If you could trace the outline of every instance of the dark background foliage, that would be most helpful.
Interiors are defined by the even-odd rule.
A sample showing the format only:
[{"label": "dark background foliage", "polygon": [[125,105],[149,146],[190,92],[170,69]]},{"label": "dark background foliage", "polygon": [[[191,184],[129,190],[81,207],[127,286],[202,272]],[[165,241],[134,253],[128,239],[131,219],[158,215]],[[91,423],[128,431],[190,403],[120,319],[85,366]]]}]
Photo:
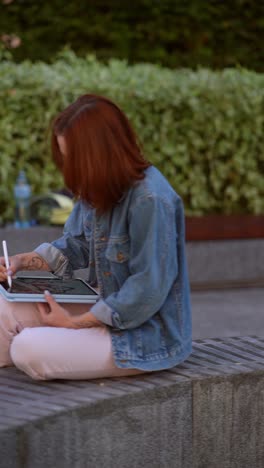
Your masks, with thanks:
[{"label": "dark background foliage", "polygon": [[124,58],[132,63],[145,61],[171,67],[191,67],[204,66],[216,69],[239,65],[258,71],[264,71],[263,51],[264,35],[264,2],[257,0],[213,0],[209,1],[199,0],[118,0],[54,0],[50,1],[14,0],[2,0],[0,19],[0,34],[15,34],[22,40],[21,46],[13,50],[15,60],[20,61],[26,59],[52,61],[55,53],[67,44],[80,56],[92,51],[101,59],[106,60],[111,57]]},{"label": "dark background foliage", "polygon": [[35,195],[62,187],[62,180],[51,161],[48,126],[55,115],[78,96],[87,92],[105,95],[114,100],[125,112],[132,123],[143,146],[146,157],[160,169],[183,199],[187,214],[198,215],[210,213],[250,213],[259,214],[264,213],[264,186],[263,182],[264,164],[264,74],[241,69],[229,69],[221,71],[202,69],[195,71],[185,69],[173,70],[151,64],[127,65],[125,61],[113,59],[106,65],[92,57],[80,58],[70,51],[65,51],[52,64],[24,62],[19,64],[5,60],[0,65],[0,197],[1,201],[0,220],[6,221],[13,217],[12,191],[19,169],[25,170]]},{"label": "dark background foliage", "polygon": [[264,88],[263,84],[264,2],[253,0],[187,0],[51,0],[0,0],[0,197],[1,201],[0,222],[13,219],[12,191],[19,168],[25,169],[35,195],[62,187],[62,181],[51,160],[47,128],[52,117],[80,94],[91,91],[108,96],[121,105],[131,120],[143,144],[146,155],[160,169],[183,198],[187,213],[197,215],[209,213],[263,213],[263,168]]}]

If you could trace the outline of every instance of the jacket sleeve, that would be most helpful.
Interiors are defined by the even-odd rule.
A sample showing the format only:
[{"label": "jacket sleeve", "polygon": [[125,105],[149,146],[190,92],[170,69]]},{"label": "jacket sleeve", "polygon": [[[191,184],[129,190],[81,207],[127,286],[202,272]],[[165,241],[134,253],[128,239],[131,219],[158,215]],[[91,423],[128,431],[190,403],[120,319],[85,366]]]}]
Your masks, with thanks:
[{"label": "jacket sleeve", "polygon": [[77,269],[86,268],[89,262],[89,243],[85,236],[83,219],[82,206],[80,202],[77,202],[65,224],[62,237],[50,243],[43,243],[34,250],[45,259],[54,273],[61,276],[70,277],[73,275],[73,271]]},{"label": "jacket sleeve", "polygon": [[92,307],[91,312],[101,321],[115,328],[126,329],[138,327],[159,311],[167,296],[178,273],[177,251],[176,206],[158,197],[149,196],[138,200],[134,205],[129,217],[130,256],[129,263],[130,275],[124,283],[119,291],[110,295],[105,299],[101,299]]}]

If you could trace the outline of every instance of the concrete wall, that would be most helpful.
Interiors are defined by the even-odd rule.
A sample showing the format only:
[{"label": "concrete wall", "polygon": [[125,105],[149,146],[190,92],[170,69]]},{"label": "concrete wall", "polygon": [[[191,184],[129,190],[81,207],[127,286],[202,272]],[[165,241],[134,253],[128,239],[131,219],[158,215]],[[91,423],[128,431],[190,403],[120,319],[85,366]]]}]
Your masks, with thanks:
[{"label": "concrete wall", "polygon": [[99,379],[92,381],[69,381],[35,382],[14,368],[0,369],[0,468],[219,468],[263,468],[264,464],[264,338],[243,337],[239,338],[200,340],[193,343],[193,353],[184,363],[170,370],[125,378]]},{"label": "concrete wall", "polygon": [[[264,278],[264,239],[251,239],[247,240],[236,240],[196,242],[187,242],[187,255],[190,280],[192,284],[197,284],[227,281],[231,282],[256,281]],[[62,232],[62,228],[58,227],[36,227],[23,230],[11,228],[6,228],[0,229],[0,241],[7,239],[10,255],[31,250],[43,242],[49,242],[61,236]]]}]

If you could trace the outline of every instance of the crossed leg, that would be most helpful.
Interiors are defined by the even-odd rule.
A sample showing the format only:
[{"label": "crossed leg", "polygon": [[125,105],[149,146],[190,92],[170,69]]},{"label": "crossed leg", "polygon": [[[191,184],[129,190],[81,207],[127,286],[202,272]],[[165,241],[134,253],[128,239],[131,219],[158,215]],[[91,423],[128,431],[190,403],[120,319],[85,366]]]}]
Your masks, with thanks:
[{"label": "crossed leg", "polygon": [[[43,326],[36,304],[32,303],[11,303],[0,297],[0,367],[14,365],[34,379],[42,380],[59,379],[89,379],[118,376],[133,375],[143,372],[137,369],[121,369],[115,365],[112,353],[111,335],[107,327],[97,327],[78,330]],[[84,304],[70,304],[66,307],[71,314],[80,314],[87,311]]]}]

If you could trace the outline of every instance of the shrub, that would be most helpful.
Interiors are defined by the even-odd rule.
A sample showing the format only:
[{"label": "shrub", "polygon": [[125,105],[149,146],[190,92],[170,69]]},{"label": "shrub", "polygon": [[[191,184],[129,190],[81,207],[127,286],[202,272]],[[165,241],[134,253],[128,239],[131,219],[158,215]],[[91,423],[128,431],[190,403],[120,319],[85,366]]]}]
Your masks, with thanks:
[{"label": "shrub", "polygon": [[171,67],[194,67],[201,66],[218,69],[238,65],[259,71],[264,71],[263,52],[263,2],[244,0],[221,1],[217,0],[133,0],[133,3],[122,0],[98,0],[94,1],[78,0],[31,1],[27,0],[2,0],[0,20],[0,33],[7,43],[12,42],[12,35],[21,37],[21,46],[13,50],[16,60],[20,61],[24,59],[51,61],[56,53],[65,43],[70,45],[79,56],[95,52],[102,61],[113,57],[124,59],[128,58],[130,63],[151,62]]},{"label": "shrub", "polygon": [[52,117],[80,94],[91,92],[108,96],[120,105],[132,122],[143,145],[146,156],[160,169],[183,198],[187,214],[222,213],[264,213],[264,187],[263,180],[264,158],[263,146],[264,140],[264,76],[247,70],[227,69],[217,73],[203,68],[196,72],[185,69],[174,71],[154,65],[143,64],[128,66],[125,61],[112,60],[106,65],[97,61],[95,57],[77,58],[71,51],[66,51],[52,64],[24,62],[18,65],[7,60],[0,63],[0,129],[1,133],[0,148],[1,180],[0,192],[2,220],[9,220],[13,217],[12,188],[19,169],[25,169],[35,194],[62,186],[62,179],[52,162],[50,154],[48,128]]}]

